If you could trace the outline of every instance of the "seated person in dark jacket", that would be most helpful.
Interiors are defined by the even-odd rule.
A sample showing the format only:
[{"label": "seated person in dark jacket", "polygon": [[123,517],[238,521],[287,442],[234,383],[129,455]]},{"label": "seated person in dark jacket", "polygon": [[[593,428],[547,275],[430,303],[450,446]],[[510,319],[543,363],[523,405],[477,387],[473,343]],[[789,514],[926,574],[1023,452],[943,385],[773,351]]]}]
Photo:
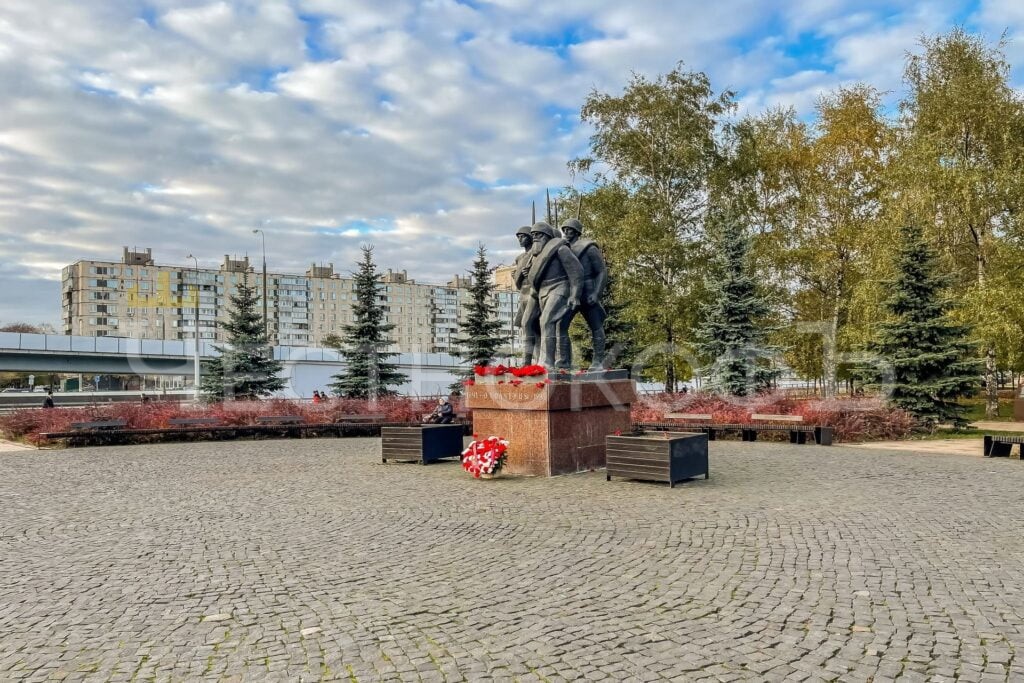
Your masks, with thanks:
[{"label": "seated person in dark jacket", "polygon": [[447,398],[441,398],[431,415],[426,419],[426,423],[433,424],[449,424],[453,422],[454,416],[454,410]]}]

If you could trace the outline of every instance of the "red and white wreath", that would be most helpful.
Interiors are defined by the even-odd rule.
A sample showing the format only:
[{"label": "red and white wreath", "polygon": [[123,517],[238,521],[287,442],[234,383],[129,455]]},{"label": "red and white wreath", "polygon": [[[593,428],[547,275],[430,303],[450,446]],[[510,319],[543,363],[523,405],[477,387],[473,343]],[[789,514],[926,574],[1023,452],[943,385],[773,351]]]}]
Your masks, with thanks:
[{"label": "red and white wreath", "polygon": [[508,441],[492,436],[485,439],[473,441],[462,454],[462,467],[477,479],[483,474],[490,475],[500,470],[505,460]]}]

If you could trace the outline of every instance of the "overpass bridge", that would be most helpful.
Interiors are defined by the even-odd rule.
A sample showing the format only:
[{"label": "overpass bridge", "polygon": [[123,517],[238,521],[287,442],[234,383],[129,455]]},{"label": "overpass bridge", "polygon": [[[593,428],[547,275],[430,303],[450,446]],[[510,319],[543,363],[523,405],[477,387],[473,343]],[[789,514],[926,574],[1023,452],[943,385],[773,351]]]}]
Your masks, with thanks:
[{"label": "overpass bridge", "polygon": [[[190,379],[193,375],[194,342],[188,341],[31,334],[0,332],[0,371],[87,375],[178,376]],[[327,348],[278,346],[273,348],[274,359],[282,361],[287,385],[283,395],[287,397],[309,397],[314,389],[325,389],[333,376],[345,369],[345,362],[336,350]],[[459,359],[447,354],[398,354],[392,359],[410,380],[398,390],[403,394],[434,395],[447,392],[448,387],[456,378],[454,372],[460,365]],[[200,358],[212,358],[219,355],[211,343],[203,342],[200,346]]]}]

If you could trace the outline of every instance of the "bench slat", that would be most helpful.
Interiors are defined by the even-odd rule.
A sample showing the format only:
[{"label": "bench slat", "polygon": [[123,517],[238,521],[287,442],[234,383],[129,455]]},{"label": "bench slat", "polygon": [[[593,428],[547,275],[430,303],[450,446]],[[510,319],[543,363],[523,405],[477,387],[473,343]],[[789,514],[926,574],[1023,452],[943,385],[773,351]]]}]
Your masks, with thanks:
[{"label": "bench slat", "polygon": [[70,427],[74,430],[105,429],[119,428],[127,426],[127,419],[115,419],[113,420],[106,420],[72,423]]},{"label": "bench slat", "polygon": [[301,424],[305,422],[303,416],[283,415],[278,416],[260,416],[256,418],[256,423],[259,425],[282,424]]}]

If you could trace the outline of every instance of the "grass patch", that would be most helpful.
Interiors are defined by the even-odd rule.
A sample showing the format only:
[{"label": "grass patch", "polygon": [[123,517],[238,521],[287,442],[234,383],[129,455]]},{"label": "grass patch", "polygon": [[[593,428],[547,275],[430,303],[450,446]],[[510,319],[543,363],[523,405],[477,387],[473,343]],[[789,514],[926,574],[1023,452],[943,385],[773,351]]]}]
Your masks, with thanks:
[{"label": "grass patch", "polygon": [[998,406],[998,416],[994,418],[988,418],[985,414],[985,398],[971,398],[962,400],[959,402],[967,408],[964,414],[965,419],[972,422],[979,421],[1013,421],[1013,399],[1007,398],[1000,398]]},{"label": "grass patch", "polygon": [[[939,429],[932,433],[927,433],[915,434],[907,438],[908,441],[921,440],[973,439],[980,439],[986,434],[993,433],[993,430],[988,430],[968,429],[956,431]],[[1020,436],[1024,436],[1024,432],[1014,431],[998,431],[999,435]]]}]

